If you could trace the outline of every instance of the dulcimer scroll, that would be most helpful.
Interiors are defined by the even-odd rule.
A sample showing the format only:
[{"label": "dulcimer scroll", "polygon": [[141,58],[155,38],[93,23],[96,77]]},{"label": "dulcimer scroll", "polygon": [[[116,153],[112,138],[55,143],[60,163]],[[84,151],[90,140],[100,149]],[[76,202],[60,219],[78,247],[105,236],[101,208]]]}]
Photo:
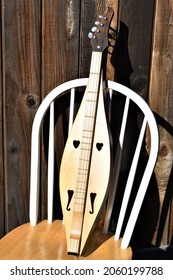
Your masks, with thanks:
[{"label": "dulcimer scroll", "polygon": [[81,255],[85,249],[88,240],[95,226],[105,200],[108,188],[110,175],[111,165],[110,139],[105,110],[101,75],[103,51],[108,47],[108,33],[111,20],[113,16],[113,8],[109,8],[104,16],[100,16],[89,34],[91,40],[92,52],[89,77],[87,86],[79,109],[75,119],[65,146],[60,169],[60,194],[66,233],[67,249],[67,254]]}]

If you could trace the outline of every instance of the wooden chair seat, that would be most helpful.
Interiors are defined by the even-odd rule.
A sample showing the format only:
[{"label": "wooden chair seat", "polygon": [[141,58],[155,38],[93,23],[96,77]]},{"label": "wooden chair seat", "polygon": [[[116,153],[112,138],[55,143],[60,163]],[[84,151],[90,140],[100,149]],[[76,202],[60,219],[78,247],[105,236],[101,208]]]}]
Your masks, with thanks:
[{"label": "wooden chair seat", "polygon": [[116,241],[111,233],[104,235],[100,230],[96,230],[93,234],[92,238],[89,243],[85,256],[76,257],[72,255],[68,255],[66,251],[66,244],[65,231],[64,226],[61,220],[56,220],[50,224],[45,220],[38,223],[36,227],[34,227],[29,223],[24,224],[18,227],[9,233],[0,240],[0,259],[7,260],[30,260],[52,260],[50,259],[59,260],[82,260],[80,259],[92,260],[127,259],[132,259],[132,251],[130,247],[126,249],[121,249],[120,246],[121,240]]}]

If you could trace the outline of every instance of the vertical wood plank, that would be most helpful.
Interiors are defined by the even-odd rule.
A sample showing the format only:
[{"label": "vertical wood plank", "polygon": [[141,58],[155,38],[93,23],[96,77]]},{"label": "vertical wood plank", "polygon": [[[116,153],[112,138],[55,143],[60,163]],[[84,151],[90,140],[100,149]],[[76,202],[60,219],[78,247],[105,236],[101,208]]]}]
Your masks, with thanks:
[{"label": "vertical wood plank", "polygon": [[5,230],[5,226],[4,221],[5,221],[4,210],[4,167],[3,148],[3,96],[2,94],[3,90],[2,63],[2,39],[2,20],[1,15],[2,17],[1,10],[1,3],[0,5],[0,239],[4,234]]},{"label": "vertical wood plank", "polygon": [[2,51],[3,57],[3,96],[4,102],[3,106],[4,114],[4,150],[5,172],[5,214],[6,232],[23,223],[28,221],[29,195],[30,158],[30,142],[32,121],[40,99],[40,0],[18,0],[8,1],[2,0],[2,11],[3,47]]},{"label": "vertical wood plank", "polygon": [[[152,109],[169,122],[173,125],[173,81],[172,77],[173,75],[173,2],[170,0],[156,0],[155,7],[155,17],[153,31],[153,40],[152,53],[151,72],[150,79],[149,98],[149,102]],[[160,209],[161,211],[165,195],[168,180],[173,161],[173,140],[169,133],[165,130],[161,128],[160,131],[160,148],[159,153],[158,162],[156,166],[156,173],[158,185],[160,200]],[[161,244],[164,245],[168,244],[173,233],[173,228],[171,227],[169,233],[168,219],[164,231]],[[173,211],[172,210],[171,218],[173,222]],[[155,242],[155,239],[152,241]],[[169,218],[169,212],[168,215]]]},{"label": "vertical wood plank", "polygon": [[120,26],[119,45],[117,52],[116,62],[117,68],[117,78],[120,83],[125,84],[131,88],[146,99],[148,91],[148,81],[150,61],[151,36],[152,28],[152,23],[154,4],[154,0],[120,0],[120,18],[121,22]]},{"label": "vertical wood plank", "polygon": [[108,80],[112,80],[114,81],[116,76],[116,72],[115,65],[113,65],[113,54],[115,50],[117,41],[120,24],[119,11],[120,5],[120,1],[118,0],[107,0],[106,3],[106,5],[112,7],[113,11],[114,11],[114,15],[111,22],[111,29],[109,30],[109,34],[111,34],[112,38],[109,38],[109,42],[110,46],[108,48],[107,58],[106,73],[106,79]]},{"label": "vertical wood plank", "polygon": [[60,84],[68,80],[73,79],[78,77],[78,55],[79,43],[78,41],[79,31],[80,1],[69,0],[61,1],[51,0],[53,1],[43,0],[42,3],[42,98],[55,87]]},{"label": "vertical wood plank", "polygon": [[[53,88],[66,81],[78,78],[78,69],[79,59],[78,55],[79,51],[79,35],[80,13],[80,0],[67,0],[63,1],[51,0],[53,1],[43,0],[42,5],[42,80],[41,86],[42,92],[42,100]],[[60,161],[67,135],[64,135],[64,130],[63,126],[64,118],[69,101],[63,99],[61,105],[55,103],[55,107],[57,123],[55,129],[55,144],[56,142],[55,154],[57,159],[57,163],[55,183],[55,200],[58,195],[58,173]],[[46,123],[45,123],[44,146],[42,156],[42,184],[42,198],[41,217],[43,218],[47,217],[46,211],[47,201],[47,175],[46,143]],[[58,199],[54,204],[56,204],[55,208],[57,208],[60,203]],[[53,212],[59,212],[58,208]],[[55,213],[56,216],[59,213]],[[67,128],[67,123],[65,125]]]}]

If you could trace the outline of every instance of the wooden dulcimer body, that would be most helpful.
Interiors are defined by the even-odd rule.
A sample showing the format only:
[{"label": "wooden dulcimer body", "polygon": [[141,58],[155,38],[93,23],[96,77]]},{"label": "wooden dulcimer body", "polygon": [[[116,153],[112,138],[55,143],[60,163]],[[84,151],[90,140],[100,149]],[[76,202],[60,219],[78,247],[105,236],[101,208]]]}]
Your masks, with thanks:
[{"label": "wooden dulcimer body", "polygon": [[66,233],[67,249],[67,253],[76,255],[80,255],[84,252],[88,240],[95,226],[105,200],[108,188],[111,168],[111,151],[109,133],[105,111],[102,82],[101,75],[103,50],[107,47],[107,37],[110,21],[113,15],[113,10],[109,7],[105,17],[101,17],[99,27],[91,39],[93,48],[90,69],[89,80],[81,104],[65,146],[60,169],[60,194]]}]

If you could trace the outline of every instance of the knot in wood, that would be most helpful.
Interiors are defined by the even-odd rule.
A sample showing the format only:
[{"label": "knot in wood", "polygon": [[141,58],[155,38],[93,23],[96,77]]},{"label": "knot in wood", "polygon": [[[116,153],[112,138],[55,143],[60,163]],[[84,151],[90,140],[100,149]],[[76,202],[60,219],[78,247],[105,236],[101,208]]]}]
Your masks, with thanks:
[{"label": "knot in wood", "polygon": [[16,154],[18,152],[18,148],[15,144],[11,143],[9,146],[9,152],[12,154]]},{"label": "knot in wood", "polygon": [[159,154],[161,157],[166,157],[167,156],[169,152],[169,147],[165,144],[167,143],[163,143],[160,145]]},{"label": "knot in wood", "polygon": [[33,96],[28,96],[26,101],[27,105],[30,109],[34,108],[36,104],[36,102]]}]

